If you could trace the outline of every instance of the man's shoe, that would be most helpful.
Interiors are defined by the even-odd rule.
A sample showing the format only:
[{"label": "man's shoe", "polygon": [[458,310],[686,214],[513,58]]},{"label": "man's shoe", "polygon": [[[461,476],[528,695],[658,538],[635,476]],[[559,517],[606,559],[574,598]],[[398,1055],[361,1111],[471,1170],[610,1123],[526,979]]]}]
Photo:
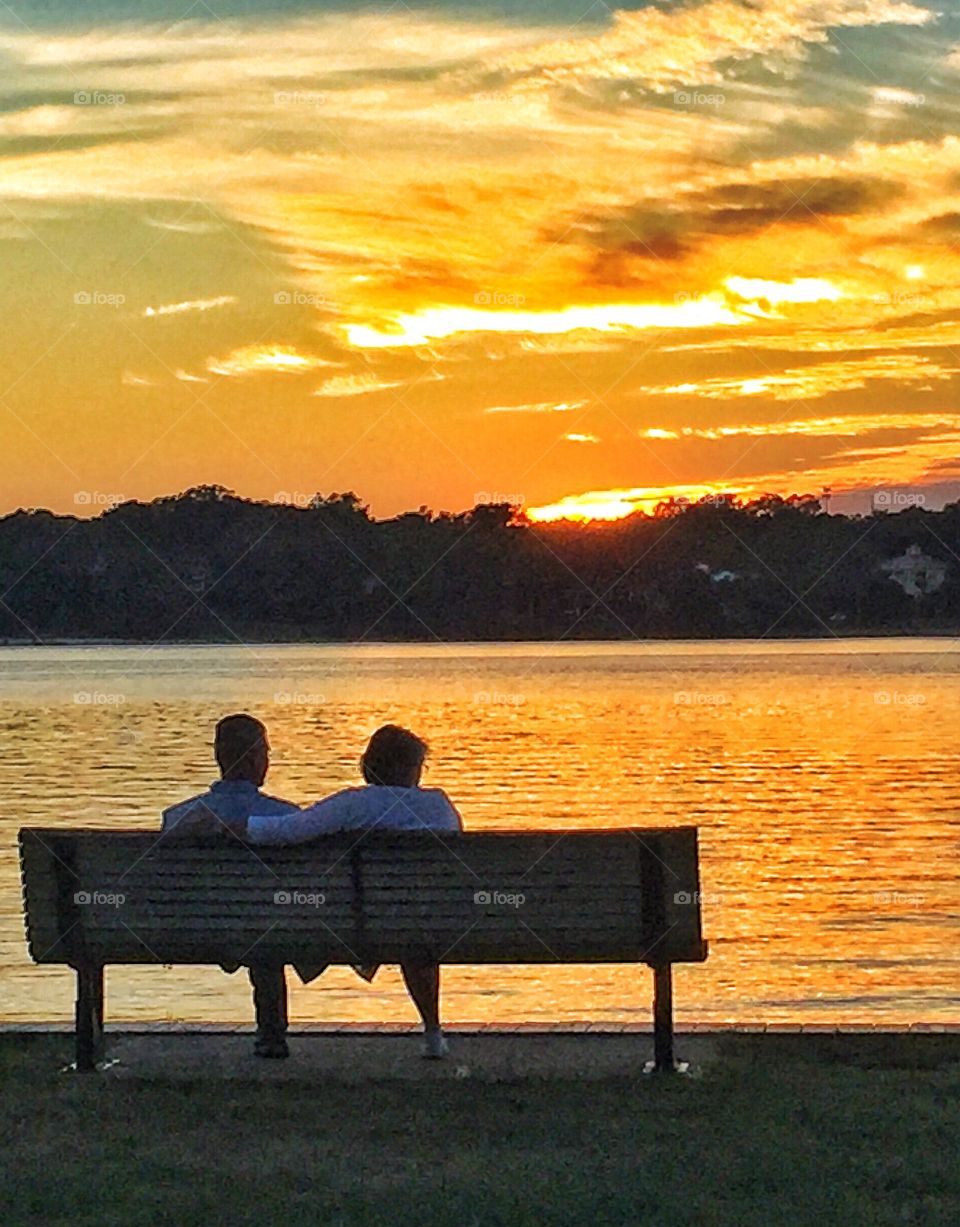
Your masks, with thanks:
[{"label": "man's shoe", "polygon": [[424,1032],[424,1040],[422,1054],[425,1059],[443,1059],[448,1055],[449,1049],[448,1042],[441,1028],[430,1028]]},{"label": "man's shoe", "polygon": [[269,1059],[283,1059],[289,1056],[288,1045],[284,1039],[274,1040],[256,1039],[254,1046],[254,1052],[256,1056]]}]

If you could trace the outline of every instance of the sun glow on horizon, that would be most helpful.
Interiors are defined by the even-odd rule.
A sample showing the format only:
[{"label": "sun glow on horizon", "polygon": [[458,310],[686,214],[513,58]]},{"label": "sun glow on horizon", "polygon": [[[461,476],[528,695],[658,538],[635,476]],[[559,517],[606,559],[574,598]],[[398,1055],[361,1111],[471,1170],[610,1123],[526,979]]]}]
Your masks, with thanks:
[{"label": "sun glow on horizon", "polygon": [[712,495],[751,495],[757,492],[739,483],[716,483],[634,488],[614,491],[596,491],[567,497],[553,504],[525,509],[528,519],[539,524],[565,520],[581,522],[592,521],[616,521],[638,512],[652,514],[657,505],[669,500],[694,502]]},{"label": "sun glow on horizon", "polygon": [[516,293],[503,293],[504,306],[491,308],[485,304],[499,297],[486,292],[477,295],[485,305],[475,307],[439,305],[413,312],[386,313],[381,324],[346,322],[332,326],[350,345],[359,348],[392,348],[423,347],[464,334],[480,333],[542,335],[547,336],[581,332],[620,333],[653,329],[685,329],[738,326],[771,317],[770,309],[778,306],[836,302],[845,297],[844,292],[826,278],[796,278],[786,281],[730,276],[723,281],[723,290],[694,295],[684,292],[676,293],[673,302],[629,302],[566,306],[558,309],[537,311],[509,305],[525,299]]},{"label": "sun glow on horizon", "polygon": [[740,325],[752,321],[749,317],[734,310],[721,295],[711,294],[672,303],[616,303],[586,306],[571,306],[552,311],[498,310],[453,306],[431,307],[415,313],[398,313],[384,326],[350,323],[336,325],[350,345],[360,348],[383,348],[422,347],[463,334],[482,333],[553,335],[582,331],[614,333],[655,328],[697,328]]}]

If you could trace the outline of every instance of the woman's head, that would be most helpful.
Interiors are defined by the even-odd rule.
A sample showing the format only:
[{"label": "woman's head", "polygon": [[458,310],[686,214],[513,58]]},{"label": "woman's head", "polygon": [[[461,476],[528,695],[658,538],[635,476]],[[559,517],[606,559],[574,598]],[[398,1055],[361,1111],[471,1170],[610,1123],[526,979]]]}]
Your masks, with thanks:
[{"label": "woman's head", "polygon": [[416,787],[419,783],[428,748],[424,741],[408,730],[396,725],[384,725],[372,735],[361,761],[362,775],[368,784],[398,787]]}]

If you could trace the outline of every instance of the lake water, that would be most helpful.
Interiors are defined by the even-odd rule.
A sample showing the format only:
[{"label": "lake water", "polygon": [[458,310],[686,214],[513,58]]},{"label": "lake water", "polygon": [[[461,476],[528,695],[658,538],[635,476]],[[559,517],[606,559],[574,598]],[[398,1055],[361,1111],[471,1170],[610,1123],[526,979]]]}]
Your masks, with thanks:
[{"label": "lake water", "polygon": [[[153,827],[163,807],[207,786],[212,778],[212,727],[221,714],[246,709],[268,722],[275,754],[268,790],[304,803],[358,780],[357,761],[369,732],[385,721],[404,722],[433,746],[427,783],[446,788],[473,829],[697,824],[700,828],[705,934],[712,945],[708,962],[676,971],[677,1018],[702,1021],[958,1021],[960,1012],[960,648],[950,640],[895,639],[816,642],[592,644],[0,648],[0,1015],[5,1021],[71,1018],[74,982],[70,972],[29,964],[23,933],[15,834],[21,825]],[[449,969],[444,972],[444,1010],[448,1020],[648,1020],[651,974],[638,966]],[[245,978],[209,968],[110,968],[107,1012],[110,1019],[250,1020],[252,1012]],[[338,967],[306,989],[294,982],[290,1009],[295,1020],[411,1020],[414,1016],[394,969],[385,969],[370,987]]]}]

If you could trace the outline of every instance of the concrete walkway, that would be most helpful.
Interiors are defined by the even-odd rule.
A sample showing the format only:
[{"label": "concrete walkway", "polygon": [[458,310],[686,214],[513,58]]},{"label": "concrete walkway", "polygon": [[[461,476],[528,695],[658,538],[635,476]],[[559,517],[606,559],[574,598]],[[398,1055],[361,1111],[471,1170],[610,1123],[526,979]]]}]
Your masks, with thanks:
[{"label": "concrete walkway", "polygon": [[[650,1026],[608,1029],[598,1024],[510,1025],[474,1024],[449,1027],[450,1055],[442,1062],[422,1059],[420,1030],[405,1024],[307,1024],[291,1027],[288,1060],[263,1060],[252,1055],[253,1027],[233,1024],[116,1024],[108,1029],[104,1074],[111,1078],[139,1080],[213,1080],[300,1081],[314,1085],[326,1079],[358,1083],[409,1080],[474,1079],[484,1081],[555,1078],[595,1079],[639,1077],[654,1053]],[[738,1052],[787,1059],[811,1056],[813,1051],[869,1058],[871,1052],[897,1062],[920,1049],[960,1063],[960,1026],[933,1024],[884,1029],[864,1025],[800,1027],[768,1026],[690,1027],[677,1027],[676,1054],[695,1073]],[[6,1025],[0,1032],[62,1035],[65,1052],[73,1051],[71,1029],[41,1024]]]},{"label": "concrete walkway", "polygon": [[[317,1082],[326,1079],[351,1082],[468,1078],[490,1081],[560,1077],[591,1079],[640,1075],[653,1054],[651,1036],[614,1034],[496,1033],[449,1033],[450,1053],[445,1060],[432,1061],[421,1058],[421,1035],[414,1033],[291,1034],[287,1060],[263,1060],[252,1055],[252,1035],[120,1035],[108,1038],[106,1072],[110,1077],[154,1080],[158,1078],[268,1080]],[[678,1056],[699,1066],[715,1057],[716,1040],[709,1036],[690,1036],[678,1044]]]}]

